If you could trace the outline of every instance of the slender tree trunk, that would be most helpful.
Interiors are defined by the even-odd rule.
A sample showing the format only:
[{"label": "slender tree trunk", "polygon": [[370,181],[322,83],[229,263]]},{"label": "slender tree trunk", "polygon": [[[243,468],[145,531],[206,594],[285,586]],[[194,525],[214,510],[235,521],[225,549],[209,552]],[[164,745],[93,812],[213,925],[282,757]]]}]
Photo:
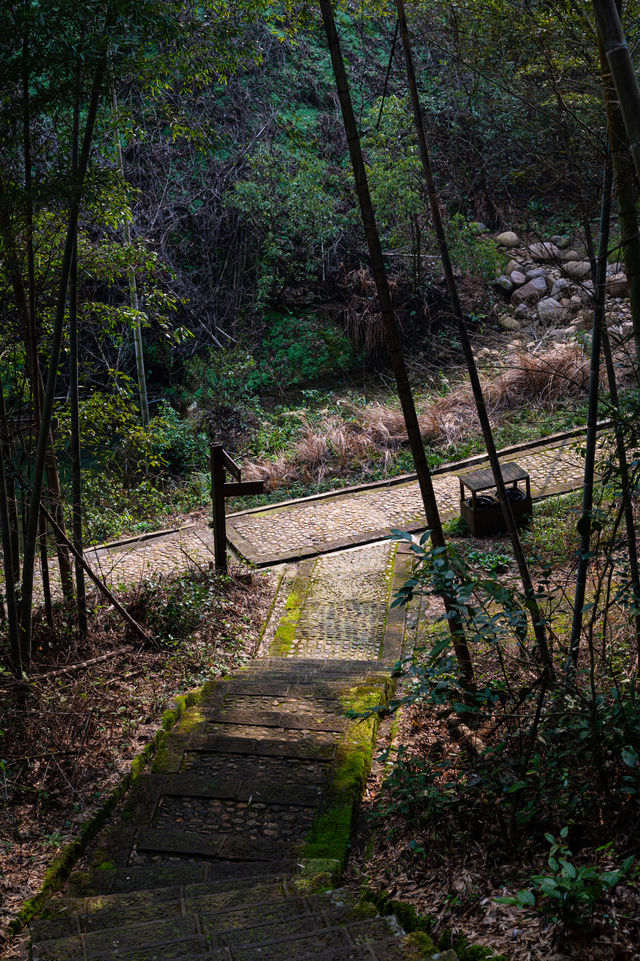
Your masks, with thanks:
[{"label": "slender tree trunk", "polygon": [[11,472],[12,464],[10,437],[8,419],[4,399],[4,394],[0,384],[0,457],[3,461],[5,466],[5,486],[7,505],[7,511],[11,544],[11,555],[13,566],[13,576],[14,584],[19,582],[20,578],[19,525],[16,491],[14,479]]},{"label": "slender tree trunk", "polygon": [[625,269],[629,290],[636,363],[640,368],[640,239],[634,182],[634,170],[633,161],[629,152],[629,144],[620,107],[615,95],[615,89],[603,46],[601,37],[598,36],[601,67],[601,73],[607,114],[610,146],[618,211],[618,216]]},{"label": "slender tree trunk", "polygon": [[633,507],[633,493],[626,449],[623,425],[621,419],[617,383],[610,342],[606,323],[602,324],[602,347],[606,366],[613,417],[618,459],[618,471],[622,492],[622,503],[625,521],[630,577],[634,598],[634,622],[636,638],[637,660],[637,671],[640,675],[640,570]]},{"label": "slender tree trunk", "polygon": [[[399,328],[394,311],[376,223],[345,69],[333,15],[331,0],[320,0],[320,7],[324,23],[348,143],[358,199],[377,291],[391,364],[395,378],[428,525],[431,530],[431,540],[434,548],[445,548],[445,541],[429,468],[425,453],[411,389],[402,352]],[[452,599],[444,597],[451,634],[457,658],[466,683],[473,681],[473,666],[459,616]]]},{"label": "slender tree trunk", "polygon": [[39,524],[39,542],[41,573],[43,597],[46,618],[48,626],[53,629],[54,625],[53,611],[51,589],[48,554],[47,549],[47,526],[44,514],[41,509]]},{"label": "slender tree trunk", "polygon": [[[29,33],[27,29],[23,43],[22,70],[23,132],[23,148],[26,213],[27,295],[24,300],[29,309],[24,317],[25,343],[30,364],[36,429],[39,429],[40,414],[44,387],[38,359],[37,342],[35,268],[33,214],[30,91]],[[64,531],[64,519],[59,479],[52,437],[50,433],[46,464],[46,474],[52,513]],[[55,539],[63,595],[67,601],[73,597],[73,585],[69,553],[57,537]],[[49,575],[43,570],[43,578]]]},{"label": "slender tree trunk", "polygon": [[7,422],[3,391],[0,384],[0,532],[2,539],[3,562],[5,583],[5,596],[13,672],[19,680],[22,676],[22,666],[20,650],[20,638],[17,600],[15,590],[15,582],[16,562],[14,557],[15,541],[12,515],[15,508],[15,499],[8,496],[5,466],[11,464],[8,455],[8,435],[5,431]]},{"label": "slender tree trunk", "polygon": [[17,678],[22,678],[22,667],[20,649],[20,639],[17,602],[15,591],[13,552],[5,473],[3,460],[0,456],[0,526],[2,537],[6,606],[13,671]]},{"label": "slender tree trunk", "polygon": [[453,313],[456,320],[485,444],[505,522],[511,541],[525,595],[527,608],[530,614],[535,637],[542,664],[549,682],[553,677],[553,665],[547,641],[544,618],[540,610],[519,535],[510,506],[474,357],[468,335],[451,262],[428,150],[417,86],[410,40],[403,0],[396,0],[408,81],[412,102],[417,137],[432,215],[433,222]]},{"label": "slender tree trunk", "polygon": [[[595,282],[589,390],[582,513],[578,526],[580,537],[572,627],[570,641],[568,671],[573,671],[577,663],[586,590],[586,583],[590,557],[589,552],[592,526],[593,490],[596,446],[601,344],[604,319],[606,288],[606,271],[609,235],[612,180],[611,162],[607,157],[603,179],[598,257],[596,264],[593,244],[589,243],[593,274]],[[590,238],[588,219],[586,225],[587,237]]]},{"label": "slender tree trunk", "polygon": [[30,506],[25,537],[21,626],[23,648],[30,658],[31,644],[31,617],[33,594],[34,563],[38,526],[38,519],[48,439],[50,429],[68,290],[69,277],[73,250],[77,232],[77,226],[81,197],[88,165],[93,133],[106,65],[106,55],[97,66],[92,87],[77,175],[73,187],[65,242],[60,273],[60,280],[51,343],[49,366],[40,427],[31,483]]},{"label": "slender tree trunk", "polygon": [[[76,235],[72,257],[69,288],[69,337],[70,349],[69,358],[71,435],[72,485],[72,541],[76,550],[75,573],[77,597],[78,630],[80,638],[85,638],[87,634],[87,603],[84,567],[77,558],[83,556],[82,509],[82,476],[79,405],[78,360],[78,330],[77,317],[78,295],[78,244]],[[78,65],[74,111],[72,153],[72,172],[76,175],[78,164],[79,142],[79,94],[80,82]]]},{"label": "slender tree trunk", "polygon": [[623,31],[615,0],[592,0],[599,33],[616,91],[627,135],[630,151],[638,178],[640,178],[640,89],[629,49]]},{"label": "slender tree trunk", "polygon": [[[139,395],[139,401],[142,426],[147,426],[150,421],[144,359],[142,333],[139,316],[139,303],[135,271],[132,265],[128,265],[127,270],[131,305],[136,314],[134,321],[133,333]],[[118,174],[124,186],[125,182],[124,168],[119,128],[117,122],[117,101],[115,87],[112,83],[112,99],[115,130],[115,142]],[[128,246],[132,245],[129,223],[125,220],[123,224],[123,230],[125,242]]]}]

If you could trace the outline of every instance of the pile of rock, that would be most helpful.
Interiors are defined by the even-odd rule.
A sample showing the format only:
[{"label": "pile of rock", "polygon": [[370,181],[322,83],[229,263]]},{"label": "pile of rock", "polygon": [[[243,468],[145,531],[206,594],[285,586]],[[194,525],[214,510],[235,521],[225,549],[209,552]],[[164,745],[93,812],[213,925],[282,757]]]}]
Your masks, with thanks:
[{"label": "pile of rock", "polygon": [[[504,298],[508,305],[498,318],[499,326],[508,331],[520,330],[525,324],[541,329],[536,336],[551,340],[567,340],[583,334],[591,328],[594,290],[590,264],[584,252],[569,247],[569,237],[556,235],[546,241],[527,243],[511,230],[495,236],[496,243],[509,252],[511,257],[503,272],[493,283],[494,290]],[[613,326],[612,333],[623,339],[631,328],[627,280],[621,263],[609,264],[607,271],[607,323]]]}]

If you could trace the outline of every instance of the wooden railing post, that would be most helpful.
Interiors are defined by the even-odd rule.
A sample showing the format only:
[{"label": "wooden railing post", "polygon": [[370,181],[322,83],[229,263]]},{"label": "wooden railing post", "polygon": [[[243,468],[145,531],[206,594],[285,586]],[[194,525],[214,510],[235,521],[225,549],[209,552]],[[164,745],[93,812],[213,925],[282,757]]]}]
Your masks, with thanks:
[{"label": "wooden railing post", "polygon": [[[253,481],[241,482],[241,466],[228,454],[220,444],[210,444],[211,493],[213,512],[213,524],[215,569],[220,572],[227,573],[225,497],[230,497],[264,493],[264,481]],[[225,470],[234,478],[235,482],[225,482]]]},{"label": "wooden railing post", "polygon": [[213,511],[213,526],[215,569],[220,572],[227,573],[225,501],[225,493],[224,489],[225,481],[224,454],[222,444],[212,444],[210,450],[211,484],[211,491]]}]

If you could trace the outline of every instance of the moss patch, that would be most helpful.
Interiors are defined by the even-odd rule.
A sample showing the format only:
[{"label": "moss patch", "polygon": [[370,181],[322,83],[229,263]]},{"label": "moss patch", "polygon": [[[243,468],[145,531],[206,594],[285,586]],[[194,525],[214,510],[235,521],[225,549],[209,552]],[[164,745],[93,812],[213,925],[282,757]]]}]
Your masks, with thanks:
[{"label": "moss patch", "polygon": [[271,656],[286,656],[290,651],[296,632],[299,619],[301,614],[304,598],[297,590],[292,590],[286,602],[284,612],[275,634],[270,650]]},{"label": "moss patch", "polygon": [[429,961],[437,951],[437,947],[432,940],[426,933],[419,931],[415,931],[405,936],[403,940],[402,947],[403,961]]},{"label": "moss patch", "polygon": [[[310,858],[331,858],[338,862],[341,873],[348,853],[354,818],[360,802],[371,763],[378,723],[377,714],[367,718],[351,722],[338,746],[330,785],[324,793],[322,806],[302,850],[302,856]],[[380,703],[388,703],[393,685],[387,675],[377,675],[350,689],[341,699],[344,712],[362,713]]]}]

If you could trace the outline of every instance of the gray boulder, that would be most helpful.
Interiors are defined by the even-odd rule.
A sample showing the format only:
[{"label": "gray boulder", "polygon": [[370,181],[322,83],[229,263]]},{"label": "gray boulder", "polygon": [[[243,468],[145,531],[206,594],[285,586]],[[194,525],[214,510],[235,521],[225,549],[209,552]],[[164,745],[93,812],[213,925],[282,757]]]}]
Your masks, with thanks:
[{"label": "gray boulder", "polygon": [[524,321],[530,320],[532,316],[530,308],[524,303],[521,303],[515,308],[514,313],[515,318],[519,320]]},{"label": "gray boulder", "polygon": [[521,270],[521,266],[520,262],[512,258],[507,264],[504,271],[505,274],[509,275],[515,270]]},{"label": "gray boulder", "polygon": [[566,277],[560,277],[553,282],[550,293],[552,297],[556,297],[564,296],[570,293],[571,283]]},{"label": "gray boulder", "polygon": [[550,242],[534,243],[528,248],[530,256],[534,261],[541,262],[549,262],[560,259],[560,249],[554,244]]},{"label": "gray boulder", "polygon": [[588,279],[591,275],[591,264],[587,261],[569,261],[564,264],[563,268],[568,277],[579,281]]},{"label": "gray boulder", "polygon": [[606,291],[609,296],[614,297],[627,297],[629,292],[627,278],[623,271],[610,276],[606,282]]},{"label": "gray boulder", "polygon": [[550,242],[554,244],[558,248],[561,250],[565,249],[569,243],[569,238],[565,235],[555,235],[550,238]]},{"label": "gray boulder", "polygon": [[542,323],[547,324],[560,324],[567,321],[571,312],[554,298],[548,297],[539,301],[537,308],[538,315]]},{"label": "gray boulder", "polygon": [[498,293],[508,296],[513,292],[514,285],[509,277],[504,274],[496,278],[492,283],[493,289]]},{"label": "gray boulder", "polygon": [[523,286],[527,282],[527,278],[522,272],[518,270],[514,270],[510,275],[510,279],[514,287],[519,287]]},{"label": "gray boulder", "polygon": [[503,330],[516,331],[521,328],[521,322],[509,314],[503,314],[498,319],[498,324]]},{"label": "gray boulder", "polygon": [[515,306],[524,303],[535,303],[544,297],[547,292],[547,285],[545,279],[540,276],[529,281],[523,286],[514,291],[511,297],[511,303]]},{"label": "gray boulder", "polygon": [[568,250],[561,251],[561,260],[564,262],[579,261],[583,259],[577,251],[572,249]]},{"label": "gray boulder", "polygon": [[546,270],[541,267],[533,267],[528,269],[527,269],[525,273],[527,280],[531,280],[537,277],[546,277]]},{"label": "gray boulder", "polygon": [[516,233],[512,231],[505,231],[496,236],[495,240],[498,245],[508,248],[514,248],[520,246],[520,241]]}]

